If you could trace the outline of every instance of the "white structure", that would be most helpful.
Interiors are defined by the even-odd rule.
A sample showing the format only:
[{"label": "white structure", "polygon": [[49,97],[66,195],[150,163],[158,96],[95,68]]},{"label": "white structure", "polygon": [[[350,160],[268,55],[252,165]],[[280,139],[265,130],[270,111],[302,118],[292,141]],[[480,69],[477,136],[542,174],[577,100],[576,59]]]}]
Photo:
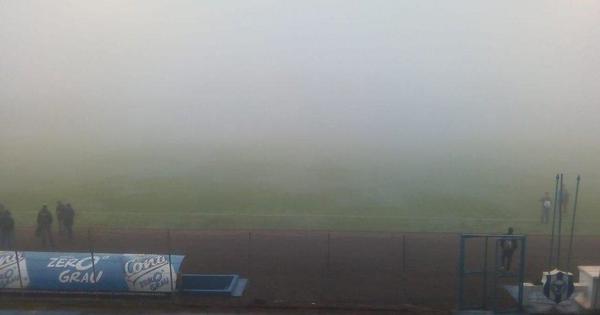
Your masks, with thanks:
[{"label": "white structure", "polygon": [[596,310],[600,309],[600,266],[579,266],[579,285],[585,286],[585,294],[575,297],[576,301],[585,309],[592,310]]},{"label": "white structure", "polygon": [[[557,304],[546,297],[543,293],[543,286],[530,283],[523,283],[523,307],[527,310],[533,313],[543,313],[556,312],[566,314],[579,314],[582,310],[600,310],[600,266],[579,266],[579,282],[575,283],[575,289],[570,299]],[[518,292],[517,286],[505,286],[506,289],[516,300]]]}]

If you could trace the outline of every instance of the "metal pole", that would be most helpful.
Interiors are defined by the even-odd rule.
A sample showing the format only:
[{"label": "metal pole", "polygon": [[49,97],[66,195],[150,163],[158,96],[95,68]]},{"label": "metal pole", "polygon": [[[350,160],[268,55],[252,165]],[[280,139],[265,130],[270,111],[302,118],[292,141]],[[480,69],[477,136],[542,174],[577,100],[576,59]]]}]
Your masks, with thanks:
[{"label": "metal pole", "polygon": [[553,258],[554,250],[554,238],[555,226],[556,214],[558,199],[558,192],[559,176],[557,173],[556,177],[555,190],[554,200],[553,211],[552,226],[550,242],[550,249],[548,265],[548,269],[549,271],[552,267]]},{"label": "metal pole", "polygon": [[563,188],[564,190],[563,181],[563,175],[561,172],[560,177],[560,191],[559,196],[558,217],[557,238],[557,245],[556,266],[558,268],[560,268],[561,241],[562,221],[562,210],[563,212],[562,206],[564,198],[564,193]]},{"label": "metal pole", "polygon": [[250,279],[252,272],[252,232],[250,231],[248,232],[247,245],[247,257],[246,264],[247,274]]},{"label": "metal pole", "polygon": [[329,231],[327,234],[327,260],[326,269],[328,273],[330,269],[330,242],[331,238],[330,233]]},{"label": "metal pole", "polygon": [[483,302],[482,300],[483,309],[487,309],[487,299],[488,301],[487,295],[488,283],[487,285],[488,266],[487,268],[488,249],[489,237],[487,236],[486,235],[484,239],[485,243],[484,247],[483,268],[483,283],[482,292],[483,292],[482,296]]},{"label": "metal pole", "polygon": [[518,295],[519,311],[522,311],[523,307],[523,299],[524,283],[523,285],[525,271],[526,261],[525,262],[526,256],[527,237],[523,236],[521,240],[522,240],[521,252],[520,263],[519,274]]},{"label": "metal pole", "polygon": [[171,294],[175,293],[174,292],[173,278],[172,265],[171,243],[171,240],[170,229],[167,229],[167,238],[168,254],[169,264],[170,284]]},{"label": "metal pole", "polygon": [[402,271],[405,276],[406,270],[406,236],[404,233],[402,236]]},{"label": "metal pole", "polygon": [[[390,249],[389,251],[391,256],[395,258],[392,258],[393,265],[392,269],[392,273],[395,283],[403,283],[402,279],[401,266],[399,259],[401,258],[396,256],[400,254],[396,251],[396,247],[395,238],[394,232],[390,232],[389,239]],[[402,290],[400,286],[393,291],[396,293],[397,301],[401,301],[402,297]]]},{"label": "metal pole", "polygon": [[578,200],[578,196],[581,176],[579,175],[577,176],[576,187],[575,196],[573,208],[570,236],[569,246],[567,260],[567,271],[569,271],[570,273],[571,263],[572,249],[574,236],[574,232],[576,213]]},{"label": "metal pole", "polygon": [[15,258],[18,272],[20,284],[21,289],[24,289],[23,284],[21,272],[20,263],[18,254],[17,250],[14,250]]},{"label": "metal pole", "polygon": [[464,309],[464,299],[463,295],[464,285],[464,271],[465,273],[464,266],[465,244],[465,240],[464,235],[461,235],[460,242],[460,248],[458,268],[459,275],[458,288],[458,309],[459,311]]},{"label": "metal pole", "polygon": [[402,274],[401,272],[402,276],[401,278],[402,282],[402,290],[404,301],[406,304],[408,302],[406,285],[408,277],[406,271],[406,236],[404,233],[402,236]]},{"label": "metal pole", "polygon": [[499,265],[503,265],[503,261],[499,261],[498,257],[501,257],[501,248],[500,244],[501,240],[496,238],[495,242],[495,246],[494,250],[495,256],[495,260],[493,276],[492,296],[493,304],[492,309],[495,313],[496,312],[498,307],[497,304],[497,293],[498,277],[501,276],[502,271],[498,271],[500,270]]},{"label": "metal pole", "polygon": [[95,259],[94,254],[93,243],[91,233],[91,227],[88,227],[88,235],[89,249],[91,254],[92,266],[93,276],[94,282],[94,286],[96,283],[96,278]]}]

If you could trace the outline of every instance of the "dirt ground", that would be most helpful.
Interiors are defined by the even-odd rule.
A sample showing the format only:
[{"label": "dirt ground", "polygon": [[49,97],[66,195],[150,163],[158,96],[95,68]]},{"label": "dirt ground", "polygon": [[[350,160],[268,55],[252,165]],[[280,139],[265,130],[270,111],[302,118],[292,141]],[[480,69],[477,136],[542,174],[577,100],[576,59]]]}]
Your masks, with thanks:
[{"label": "dirt ground", "polygon": [[[311,310],[321,308],[361,311],[416,313],[417,309],[424,313],[443,313],[456,308],[459,235],[436,233],[395,233],[255,230],[251,231],[211,231],[142,229],[132,230],[101,228],[77,229],[75,241],[71,241],[55,236],[55,251],[89,251],[91,247],[96,252],[165,253],[169,252],[187,255],[183,267],[184,273],[239,274],[249,279],[249,284],[243,297],[234,299],[198,297],[179,302],[200,305],[244,309],[259,308],[263,309],[282,308]],[[548,269],[549,239],[544,236],[528,236],[527,247],[525,281],[536,282],[540,280],[542,270]],[[572,266],[600,264],[600,237],[578,236],[573,251]],[[466,266],[471,269],[483,268],[483,241],[470,241],[467,245]],[[30,227],[18,230],[16,246],[21,250],[43,250]],[[467,281],[466,301],[475,304],[481,303],[482,281],[474,278]],[[493,268],[494,262],[493,256],[494,242],[489,242],[488,268]],[[562,257],[566,257],[568,239],[564,238],[562,244]],[[517,265],[520,258],[516,253],[513,264]],[[513,279],[502,283],[515,283]],[[487,286],[488,292],[494,288]]]}]

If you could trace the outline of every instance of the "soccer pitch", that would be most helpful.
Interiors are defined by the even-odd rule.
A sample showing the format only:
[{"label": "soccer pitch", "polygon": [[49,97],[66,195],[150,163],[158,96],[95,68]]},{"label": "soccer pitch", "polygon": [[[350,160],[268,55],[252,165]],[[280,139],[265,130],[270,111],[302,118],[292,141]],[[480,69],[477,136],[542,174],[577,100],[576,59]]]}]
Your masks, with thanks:
[{"label": "soccer pitch", "polygon": [[[311,162],[281,160],[277,162],[254,159],[218,158],[193,165],[189,163],[150,163],[140,158],[129,157],[111,161],[109,171],[102,172],[100,167],[105,161],[89,161],[85,164],[72,166],[79,171],[58,176],[49,172],[27,180],[14,177],[5,181],[0,192],[1,200],[13,213],[18,226],[34,226],[37,211],[46,203],[53,212],[57,199],[72,203],[77,211],[76,225],[89,226],[219,229],[313,229],[336,230],[461,232],[504,232],[509,225],[524,233],[548,233],[550,228],[540,223],[541,207],[539,200],[545,190],[554,195],[554,176],[551,165],[518,164],[505,159],[487,160],[464,157],[451,158],[409,159],[385,164],[369,165],[345,161]],[[576,229],[579,234],[597,234],[600,217],[597,211],[600,201],[594,190],[598,185],[600,177],[589,169],[583,176]],[[565,181],[573,203],[575,190],[575,174],[567,174]],[[566,229],[572,220],[570,207],[564,220]]]}]

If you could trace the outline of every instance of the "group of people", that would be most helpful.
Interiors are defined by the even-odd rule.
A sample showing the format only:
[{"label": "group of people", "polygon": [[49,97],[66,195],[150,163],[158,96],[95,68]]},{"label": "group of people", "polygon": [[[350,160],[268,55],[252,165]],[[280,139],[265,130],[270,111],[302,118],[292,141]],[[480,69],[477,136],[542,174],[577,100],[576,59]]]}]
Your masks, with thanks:
[{"label": "group of people", "polygon": [[[59,235],[64,237],[65,236],[69,239],[73,239],[73,225],[74,223],[75,211],[70,203],[63,204],[61,201],[57,201],[55,213],[58,224]],[[40,238],[43,246],[51,245],[49,246],[54,248],[54,241],[52,235],[52,231],[53,217],[47,206],[44,204],[38,213],[37,220],[37,227],[35,232],[36,236]]]},{"label": "group of people", "polygon": [[[39,211],[37,217],[37,225],[35,231],[35,236],[39,238],[43,247],[51,246],[49,248],[54,248],[54,240],[52,232],[52,227],[54,220],[52,213],[48,209],[47,205],[43,205]],[[59,235],[70,240],[73,238],[73,228],[75,216],[75,211],[69,202],[65,204],[58,200],[55,212],[58,228]],[[11,213],[3,204],[0,204],[0,249],[12,249],[14,244],[15,236],[15,223]]]},{"label": "group of people", "polygon": [[[545,192],[540,201],[542,206],[541,217],[541,223],[545,224],[549,223],[550,214],[553,208],[553,201],[549,193],[550,192]],[[561,213],[564,214],[567,212],[568,204],[569,206],[570,196],[566,188],[564,187],[558,195],[558,205],[560,205]]]}]

